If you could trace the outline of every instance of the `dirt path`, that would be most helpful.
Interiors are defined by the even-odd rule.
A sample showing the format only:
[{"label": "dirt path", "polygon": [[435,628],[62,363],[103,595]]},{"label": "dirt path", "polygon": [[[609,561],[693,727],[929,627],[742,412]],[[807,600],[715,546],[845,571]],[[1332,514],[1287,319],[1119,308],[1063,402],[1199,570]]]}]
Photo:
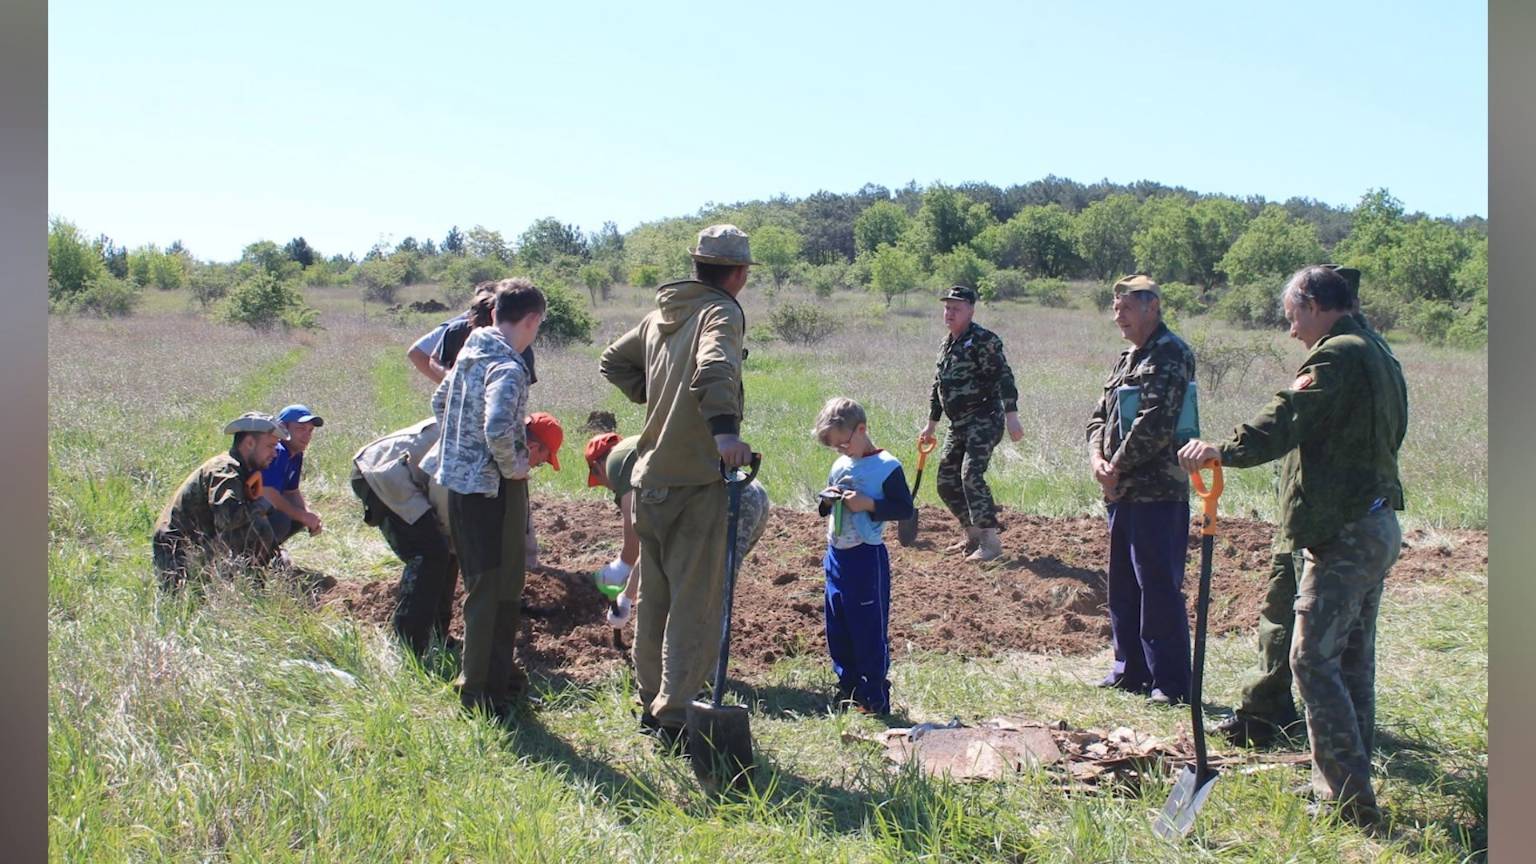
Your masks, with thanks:
[{"label": "dirt path", "polygon": [[[923,533],[915,547],[902,548],[888,530],[893,577],[890,632],[893,648],[982,656],[1017,650],[1074,655],[1096,652],[1107,644],[1109,632],[1104,581],[1108,546],[1102,520],[1086,517],[1060,519],[1005,513],[1004,558],[981,567],[939,551],[954,535],[950,518],[935,508],[923,508]],[[524,600],[532,611],[524,620],[519,651],[530,670],[590,681],[625,662],[602,618],[605,604],[588,575],[613,556],[618,544],[617,511],[609,502],[559,501],[536,504],[535,523],[542,550],[540,569],[529,574]],[[775,509],[762,539],[741,567],[737,592],[732,660],[733,677],[753,678],[781,657],[806,653],[824,655],[822,556],[825,550],[825,524],[813,514]],[[1237,518],[1222,520],[1213,569],[1211,632],[1222,635],[1253,628],[1269,568],[1272,525]],[[1452,573],[1487,571],[1487,532],[1451,530],[1433,537],[1411,531],[1388,583],[1440,579]],[[321,595],[320,603],[338,607],[361,619],[387,626],[396,603],[396,582],[341,581]],[[1199,536],[1192,531],[1185,591],[1194,604],[1199,558]],[[461,636],[462,587],[456,602],[453,632]]]}]

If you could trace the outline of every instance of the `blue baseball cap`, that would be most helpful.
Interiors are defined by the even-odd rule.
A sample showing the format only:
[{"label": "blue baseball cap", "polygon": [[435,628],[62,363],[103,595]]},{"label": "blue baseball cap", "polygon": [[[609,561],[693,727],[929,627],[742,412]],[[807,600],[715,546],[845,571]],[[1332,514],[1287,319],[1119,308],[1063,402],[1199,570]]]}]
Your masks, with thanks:
[{"label": "blue baseball cap", "polygon": [[317,428],[324,426],[324,420],[310,410],[307,406],[300,404],[295,404],[282,408],[277,417],[278,421],[284,423],[311,423]]}]

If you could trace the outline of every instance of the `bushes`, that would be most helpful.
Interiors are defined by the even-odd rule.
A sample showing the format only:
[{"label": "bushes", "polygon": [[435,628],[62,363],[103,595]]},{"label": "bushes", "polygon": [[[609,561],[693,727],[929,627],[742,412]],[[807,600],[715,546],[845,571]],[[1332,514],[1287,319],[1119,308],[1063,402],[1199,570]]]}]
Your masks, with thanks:
[{"label": "bushes", "polygon": [[443,291],[445,298],[450,299],[449,306],[459,306],[462,298],[467,297],[473,286],[485,281],[501,279],[510,275],[510,268],[498,258],[464,256],[455,258],[443,271]]},{"label": "bushes", "polygon": [[653,289],[659,286],[661,279],[661,271],[659,267],[653,264],[641,264],[631,269],[629,276],[630,285],[647,289]]},{"label": "bushes", "polygon": [[104,272],[87,283],[84,289],[68,299],[60,309],[97,317],[123,317],[131,314],[142,299],[141,289],[129,280],[121,279]]},{"label": "bushes", "polygon": [[1268,337],[1257,334],[1245,337],[1227,337],[1200,330],[1187,335],[1187,343],[1195,354],[1197,373],[1205,394],[1214,397],[1228,381],[1240,387],[1254,364],[1263,361],[1282,363],[1283,356]]},{"label": "bushes", "polygon": [[375,302],[385,304],[393,303],[399,288],[405,283],[407,275],[407,266],[393,256],[389,258],[380,258],[364,261],[358,268],[356,279],[362,286],[362,295],[365,302]]},{"label": "bushes", "polygon": [[817,344],[838,330],[839,324],[827,310],[815,303],[800,303],[791,301],[780,304],[769,313],[768,327],[783,341],[798,344]]},{"label": "bushes", "polygon": [[978,287],[978,295],[981,300],[988,302],[1019,298],[1026,295],[1029,283],[1024,271],[1015,269],[1000,269],[988,274],[980,280]]},{"label": "bushes", "polygon": [[218,265],[200,265],[193,270],[188,281],[191,296],[205,309],[215,302],[222,299],[228,294],[234,278],[229,268]]},{"label": "bushes", "polygon": [[53,219],[50,225],[48,240],[48,294],[50,305],[67,308],[75,296],[85,291],[89,285],[107,273],[99,248],[87,241],[74,224],[62,219]]},{"label": "bushes", "polygon": [[1257,283],[1251,283],[1230,288],[1214,305],[1213,309],[1223,320],[1249,329],[1276,328],[1285,322],[1280,302],[1280,286]]},{"label": "bushes", "polygon": [[553,345],[564,345],[574,342],[585,344],[591,343],[591,335],[596,323],[575,292],[557,283],[545,283],[538,286],[546,298],[547,308],[539,333],[540,340]]},{"label": "bushes", "polygon": [[1097,285],[1090,291],[1089,298],[1095,310],[1102,313],[1108,310],[1113,305],[1114,294],[1112,286],[1102,283]]},{"label": "bushes", "polygon": [[1062,279],[1038,279],[1028,284],[1027,295],[1036,301],[1041,306],[1051,308],[1065,308],[1071,304],[1068,286]]},{"label": "bushes", "polygon": [[1164,312],[1180,318],[1203,314],[1206,310],[1199,289],[1193,286],[1178,282],[1171,282],[1159,286],[1161,293],[1161,307]]},{"label": "bushes", "polygon": [[851,266],[840,261],[807,268],[805,276],[806,282],[818,298],[828,298],[837,290],[846,290],[856,287]]},{"label": "bushes", "polygon": [[226,322],[243,324],[263,332],[281,324],[282,328],[314,329],[318,324],[318,312],[305,304],[302,296],[290,283],[278,279],[268,272],[259,271],[231,290],[221,316]]}]

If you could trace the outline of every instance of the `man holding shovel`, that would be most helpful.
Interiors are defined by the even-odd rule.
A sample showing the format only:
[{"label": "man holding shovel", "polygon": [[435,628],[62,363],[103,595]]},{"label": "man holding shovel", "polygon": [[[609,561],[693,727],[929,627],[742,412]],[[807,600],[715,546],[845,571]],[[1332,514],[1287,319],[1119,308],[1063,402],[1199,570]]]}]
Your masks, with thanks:
[{"label": "man holding shovel", "polygon": [[728,497],[720,466],[734,469],[752,462],[752,448],[739,437],[744,397],[741,372],[746,317],[736,298],[746,285],[751,259],[747,235],[734,225],[720,224],[703,229],[693,250],[694,278],[663,284],[657,291],[657,308],[602,352],[600,373],[632,401],[646,405],[645,423],[638,437],[631,481],[635,489],[635,525],[641,545],[639,599],[633,652],[642,713],[642,729],[673,750],[685,746],[688,707],[718,659],[726,561]]},{"label": "man holding shovel", "polygon": [[949,334],[941,345],[931,394],[929,419],[919,435],[920,446],[933,441],[938,421],[947,416],[951,424],[938,471],[937,486],[941,498],[965,531],[965,536],[945,551],[967,553],[969,561],[991,561],[1002,555],[996,506],[984,476],[994,449],[1000,442],[1005,429],[1015,443],[1024,436],[1018,416],[1018,391],[999,336],[973,322],[977,292],[966,286],[953,286],[943,298],[943,319]]},{"label": "man holding shovel", "polygon": [[1376,621],[1385,575],[1400,554],[1401,532],[1395,512],[1404,506],[1396,458],[1406,430],[1408,411],[1406,388],[1399,363],[1357,322],[1348,281],[1335,270],[1315,265],[1296,272],[1286,284],[1282,299],[1291,334],[1310,349],[1292,384],[1221,446],[1193,439],[1178,452],[1186,471],[1215,458],[1236,469],[1281,459],[1280,530],[1287,546],[1300,552],[1302,569],[1295,602],[1290,665],[1304,703],[1313,761],[1312,787],[1319,800],[1337,802],[1345,818],[1372,829],[1381,821],[1370,779],[1374,732],[1374,669]]}]

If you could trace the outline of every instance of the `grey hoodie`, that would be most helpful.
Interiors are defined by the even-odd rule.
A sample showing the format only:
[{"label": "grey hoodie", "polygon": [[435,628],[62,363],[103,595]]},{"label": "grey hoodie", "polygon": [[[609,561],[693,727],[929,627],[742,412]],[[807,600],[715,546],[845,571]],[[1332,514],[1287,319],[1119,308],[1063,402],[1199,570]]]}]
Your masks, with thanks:
[{"label": "grey hoodie", "polygon": [[710,484],[722,482],[714,434],[738,433],[744,409],[741,370],[745,314],[736,300],[723,291],[697,281],[685,280],[664,284],[657,292],[657,309],[602,352],[600,373],[634,402],[646,404],[646,419],[635,450],[638,454],[632,476],[634,486],[641,489]]},{"label": "grey hoodie", "polygon": [[525,423],[527,412],[528,372],[521,357],[495,326],[476,329],[463,346],[452,369],[433,394],[432,408],[440,426],[440,447],[425,460],[422,467],[442,486],[459,494],[497,495],[501,478],[522,479],[528,476],[529,462]]}]

